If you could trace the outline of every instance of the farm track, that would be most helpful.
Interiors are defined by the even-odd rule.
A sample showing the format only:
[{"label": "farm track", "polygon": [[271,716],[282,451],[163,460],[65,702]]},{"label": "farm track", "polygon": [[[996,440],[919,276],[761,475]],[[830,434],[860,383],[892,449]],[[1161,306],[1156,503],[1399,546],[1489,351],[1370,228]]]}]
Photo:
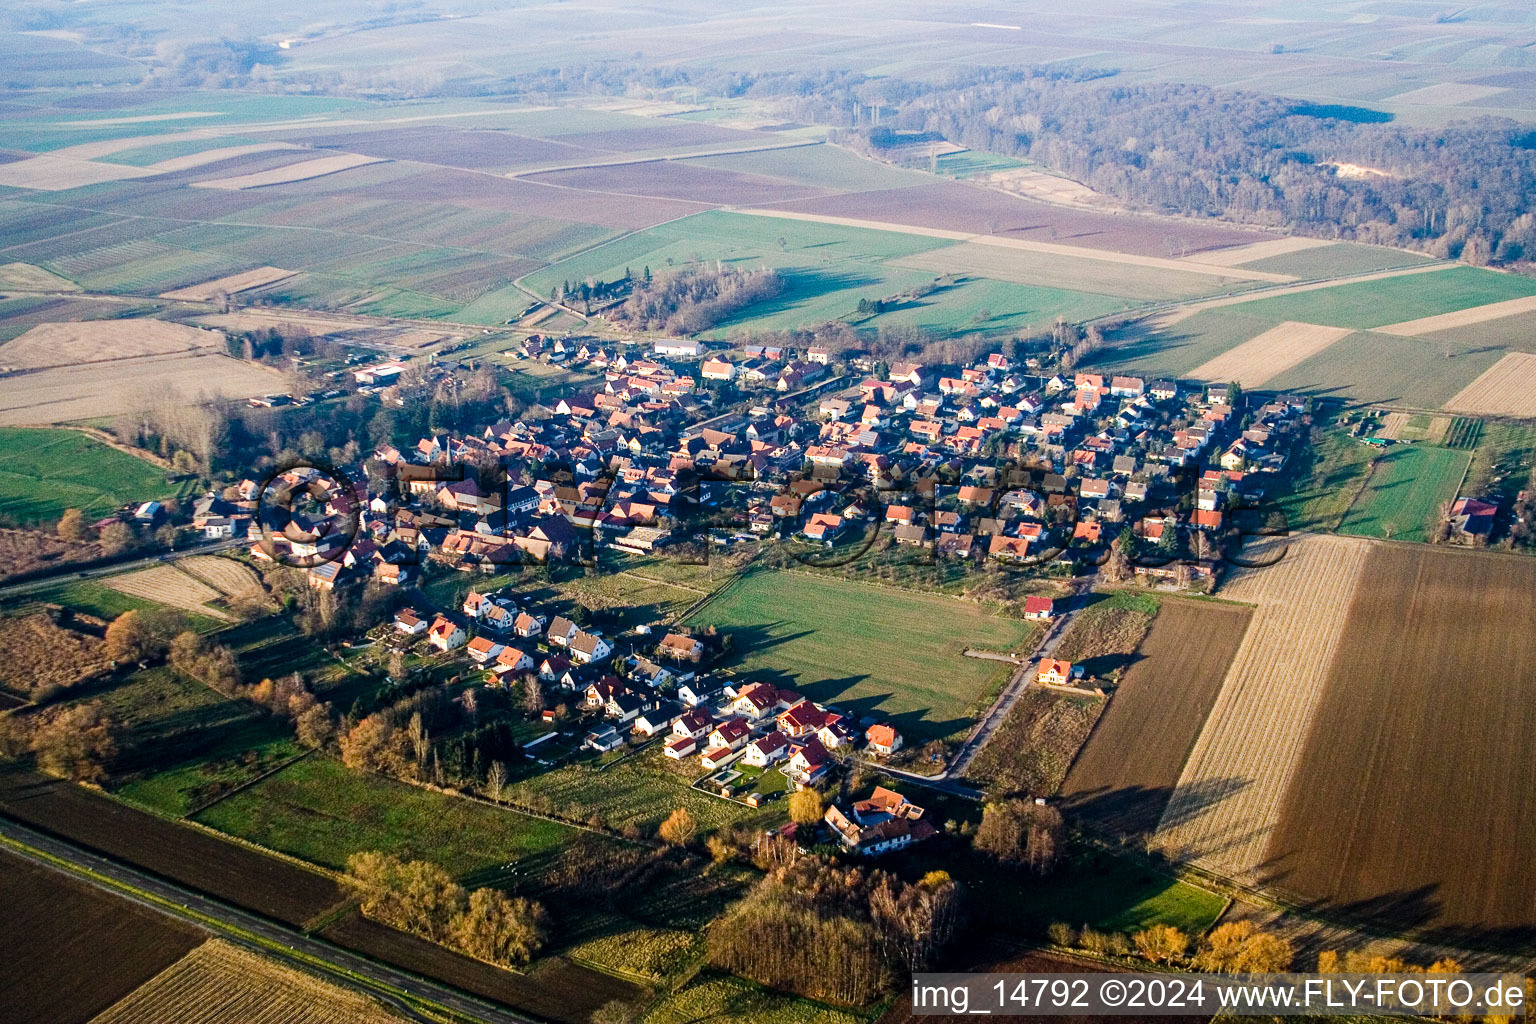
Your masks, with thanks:
[{"label": "farm track", "polygon": [[1227,598],[1259,605],[1151,842],[1153,846],[1176,858],[1248,884],[1254,882],[1322,690],[1330,664],[1339,647],[1350,602],[1361,579],[1370,547],[1366,541],[1331,536],[1302,535],[1288,539],[1288,554],[1275,566],[1241,570],[1224,591]]}]

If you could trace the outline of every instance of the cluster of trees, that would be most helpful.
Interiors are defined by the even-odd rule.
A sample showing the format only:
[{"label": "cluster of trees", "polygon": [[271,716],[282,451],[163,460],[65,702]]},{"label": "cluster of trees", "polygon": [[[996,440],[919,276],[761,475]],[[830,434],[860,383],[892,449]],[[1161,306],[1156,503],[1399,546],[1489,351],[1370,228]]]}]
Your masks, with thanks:
[{"label": "cluster of trees", "polygon": [[1252,921],[1236,921],[1219,925],[1198,941],[1177,927],[1165,924],[1157,924],[1133,933],[1106,932],[1086,927],[1080,930],[1060,922],[1050,925],[1050,941],[1059,946],[1085,950],[1100,956],[1123,957],[1134,955],[1155,964],[1181,967],[1206,973],[1280,973],[1289,970],[1295,957],[1294,948],[1288,941],[1259,929]]},{"label": "cluster of trees", "polygon": [[78,781],[99,782],[105,775],[107,766],[118,754],[118,729],[99,701],[90,701],[21,717],[13,715],[0,718],[0,758],[10,761],[31,753],[39,769],[49,774]]},{"label": "cluster of trees", "polygon": [[254,703],[279,716],[292,722],[299,742],[308,747],[317,748],[325,745],[335,733],[335,723],[330,704],[322,702],[312,693],[302,674],[295,672],[275,680],[266,677],[249,689],[245,696]]},{"label": "cluster of trees", "polygon": [[178,672],[196,680],[229,697],[240,696],[242,676],[238,661],[230,648],[189,630],[180,633],[171,640],[167,655],[168,664]]},{"label": "cluster of trees", "polygon": [[770,871],[732,911],[709,928],[707,943],[710,962],[774,988],[845,1005],[867,1005],[889,989],[900,974],[928,969],[937,961],[958,930],[963,912],[960,888],[945,872],[932,872],[917,883],[907,883],[888,873],[841,866],[820,857],[800,857]]},{"label": "cluster of trees", "polygon": [[782,291],[783,281],[775,270],[768,268],[743,271],[717,264],[714,268],[691,268],[635,282],[628,299],[612,315],[617,322],[636,329],[661,330],[676,334],[693,334],[709,329],[742,308],[775,297]]},{"label": "cluster of trees", "polygon": [[[1178,83],[1125,84],[1108,73],[1070,77],[1040,69],[976,69],[956,70],[947,80],[907,87],[884,101],[895,110],[882,125],[935,134],[968,147],[1032,159],[1139,209],[1206,216],[1366,242],[1412,247],[1477,264],[1526,260],[1536,242],[1536,143],[1528,127],[1510,119],[1482,118],[1430,130],[1401,126],[1370,110],[1310,107],[1281,97]],[[1347,178],[1335,172],[1344,163],[1377,171]],[[849,83],[849,94],[866,87]]]},{"label": "cluster of trees", "polygon": [[450,947],[490,963],[510,967],[527,963],[542,946],[547,933],[547,914],[540,903],[487,888],[468,891],[439,866],[426,861],[404,861],[375,851],[352,855],[347,862],[347,878],[361,898],[361,911],[368,917]]},{"label": "cluster of trees", "polygon": [[349,767],[382,773],[407,781],[482,791],[493,800],[500,800],[509,775],[507,765],[524,756],[511,730],[512,696],[507,691],[488,687],[469,690],[459,697],[454,686],[447,684],[423,688],[353,722],[339,737],[341,757]]},{"label": "cluster of trees", "polygon": [[1049,874],[1058,864],[1063,844],[1064,826],[1062,815],[1056,808],[1020,798],[987,803],[973,840],[973,848],[1007,866],[1023,868],[1040,875]]}]

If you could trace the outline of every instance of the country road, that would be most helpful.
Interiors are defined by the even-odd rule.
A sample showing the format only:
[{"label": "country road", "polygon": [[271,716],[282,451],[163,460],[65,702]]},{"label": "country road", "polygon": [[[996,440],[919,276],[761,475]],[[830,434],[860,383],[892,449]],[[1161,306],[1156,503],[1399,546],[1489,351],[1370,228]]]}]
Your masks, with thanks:
[{"label": "country road", "polygon": [[274,957],[385,1002],[393,1010],[421,1022],[436,1022],[440,1016],[422,1014],[410,1004],[415,1000],[427,1009],[481,1024],[536,1024],[535,1020],[401,970],[377,962],[291,928],[85,850],[0,816],[0,848],[172,917],[267,956]]}]

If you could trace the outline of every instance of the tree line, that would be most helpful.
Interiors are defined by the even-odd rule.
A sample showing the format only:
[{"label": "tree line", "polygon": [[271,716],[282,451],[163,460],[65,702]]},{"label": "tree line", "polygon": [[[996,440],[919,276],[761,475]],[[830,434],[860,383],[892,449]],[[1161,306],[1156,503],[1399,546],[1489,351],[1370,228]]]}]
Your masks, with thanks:
[{"label": "tree line", "polygon": [[740,270],[718,264],[714,267],[689,268],[633,282],[629,297],[609,316],[617,323],[634,329],[660,330],[675,334],[690,335],[709,329],[745,307],[777,296],[785,286],[782,278],[774,269]]}]

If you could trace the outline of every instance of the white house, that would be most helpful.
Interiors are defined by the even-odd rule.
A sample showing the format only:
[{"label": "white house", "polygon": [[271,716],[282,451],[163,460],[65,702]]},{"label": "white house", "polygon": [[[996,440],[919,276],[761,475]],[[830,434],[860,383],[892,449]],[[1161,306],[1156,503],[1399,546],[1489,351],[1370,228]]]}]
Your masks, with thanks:
[{"label": "white house", "polygon": [[789,740],[782,732],[772,731],[750,744],[742,758],[746,763],[759,767],[766,767],[788,757]]},{"label": "white house", "polygon": [[428,632],[428,639],[430,644],[439,650],[445,652],[453,650],[464,645],[466,641],[466,634],[463,628],[450,620],[439,616],[432,624]]}]

